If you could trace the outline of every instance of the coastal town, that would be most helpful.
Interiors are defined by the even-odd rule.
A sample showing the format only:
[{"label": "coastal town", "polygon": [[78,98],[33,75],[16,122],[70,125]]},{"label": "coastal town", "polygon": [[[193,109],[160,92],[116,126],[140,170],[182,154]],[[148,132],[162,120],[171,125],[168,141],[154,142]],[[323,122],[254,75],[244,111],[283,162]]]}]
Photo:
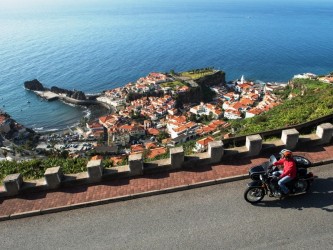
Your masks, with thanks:
[{"label": "coastal town", "polygon": [[[2,153],[2,160],[8,159],[9,153],[15,151],[8,140],[22,146],[23,139],[28,137],[33,153],[29,150],[21,147],[20,153],[24,152],[28,155],[47,155],[47,151],[65,152],[66,158],[89,157],[93,159],[109,159],[113,166],[124,163],[130,154],[144,153],[146,160],[153,160],[167,155],[169,148],[192,141],[190,152],[206,152],[209,142],[228,138],[235,135],[230,123],[231,120],[250,118],[265,112],[280,104],[281,100],[273,93],[286,87],[289,83],[268,83],[246,80],[244,76],[234,81],[226,82],[224,72],[210,68],[206,68],[179,73],[172,72],[168,73],[153,72],[144,77],[139,78],[136,82],[129,83],[122,87],[106,90],[97,96],[87,98],[83,93],[70,93],[60,89],[45,90],[40,85],[35,91],[40,96],[46,95],[54,99],[66,96],[67,100],[86,103],[98,103],[110,108],[110,113],[91,121],[87,121],[77,128],[61,133],[38,135],[16,123],[4,111],[0,115],[0,125]],[[315,74],[307,73],[294,76],[294,78],[317,78]],[[332,75],[320,79],[324,82],[333,82]]]}]

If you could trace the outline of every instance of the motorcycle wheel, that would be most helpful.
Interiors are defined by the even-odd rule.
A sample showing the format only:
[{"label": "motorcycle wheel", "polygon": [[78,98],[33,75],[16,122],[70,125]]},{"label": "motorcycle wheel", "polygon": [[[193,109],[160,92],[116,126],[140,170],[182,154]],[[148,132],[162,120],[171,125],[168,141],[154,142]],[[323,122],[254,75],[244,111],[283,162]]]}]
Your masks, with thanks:
[{"label": "motorcycle wheel", "polygon": [[264,197],[265,196],[265,192],[263,188],[259,187],[250,187],[246,189],[244,193],[244,199],[248,202],[252,204],[260,202]]},{"label": "motorcycle wheel", "polygon": [[303,180],[299,180],[297,184],[298,184],[298,185],[297,189],[298,188],[296,192],[308,192],[310,188],[310,182],[308,181]]},{"label": "motorcycle wheel", "polygon": [[308,180],[307,183],[306,192],[310,192],[311,184],[310,180],[309,182]]}]

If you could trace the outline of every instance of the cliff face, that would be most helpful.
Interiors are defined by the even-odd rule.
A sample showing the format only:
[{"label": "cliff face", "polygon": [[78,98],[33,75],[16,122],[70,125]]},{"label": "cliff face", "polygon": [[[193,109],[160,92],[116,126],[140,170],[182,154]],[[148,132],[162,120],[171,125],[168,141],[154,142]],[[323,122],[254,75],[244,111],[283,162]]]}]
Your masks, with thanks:
[{"label": "cliff face", "polygon": [[36,79],[35,79],[31,81],[25,81],[24,83],[24,87],[29,90],[36,91],[44,91],[45,89],[43,85]]},{"label": "cliff face", "polygon": [[201,98],[202,94],[201,96],[200,88],[190,88],[192,89],[188,92],[180,93],[178,95],[177,101],[183,104],[194,103],[198,103],[202,101]]},{"label": "cliff face", "polygon": [[211,87],[215,85],[222,84],[220,83],[225,84],[225,73],[222,71],[218,71],[212,75],[208,75],[203,77],[196,80],[194,81],[200,85],[196,88],[191,88],[190,92],[180,93],[179,92],[178,101],[184,104],[190,103],[209,102],[214,98],[215,94],[216,93],[209,89]]},{"label": "cliff face", "polygon": [[225,72],[221,71],[218,71],[214,73],[215,74],[205,76],[196,80],[196,81],[199,85],[204,84],[209,87],[220,84],[224,84],[226,83],[225,78]]}]

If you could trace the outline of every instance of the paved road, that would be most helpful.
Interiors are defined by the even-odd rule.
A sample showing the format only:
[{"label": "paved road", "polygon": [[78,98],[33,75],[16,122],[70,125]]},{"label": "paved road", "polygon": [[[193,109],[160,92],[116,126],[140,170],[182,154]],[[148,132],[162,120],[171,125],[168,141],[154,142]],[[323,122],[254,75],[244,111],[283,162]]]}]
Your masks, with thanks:
[{"label": "paved road", "polygon": [[311,194],[302,195],[281,200],[265,197],[263,202],[259,205],[255,206],[246,203],[243,198],[243,192],[247,181],[241,181],[180,192],[105,205],[46,215],[10,221],[0,222],[0,241],[1,249],[269,249],[333,249],[333,243],[333,168],[333,164],[312,169],[319,176],[314,185]]}]

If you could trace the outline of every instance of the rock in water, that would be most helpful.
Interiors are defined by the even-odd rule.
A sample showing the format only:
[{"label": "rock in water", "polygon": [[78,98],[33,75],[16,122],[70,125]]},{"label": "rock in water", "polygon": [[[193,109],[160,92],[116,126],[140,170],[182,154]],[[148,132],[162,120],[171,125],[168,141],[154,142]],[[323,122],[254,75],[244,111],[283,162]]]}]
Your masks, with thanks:
[{"label": "rock in water", "polygon": [[86,98],[85,94],[81,91],[75,91],[72,95],[71,97],[74,99],[81,100],[86,100]]},{"label": "rock in water", "polygon": [[61,88],[54,86],[51,87],[51,92],[53,92],[59,94],[65,94],[65,95],[70,97],[74,92],[66,89]]},{"label": "rock in water", "polygon": [[45,90],[43,85],[36,79],[35,79],[31,81],[25,81],[24,83],[24,87],[29,90],[36,91],[43,91]]}]

